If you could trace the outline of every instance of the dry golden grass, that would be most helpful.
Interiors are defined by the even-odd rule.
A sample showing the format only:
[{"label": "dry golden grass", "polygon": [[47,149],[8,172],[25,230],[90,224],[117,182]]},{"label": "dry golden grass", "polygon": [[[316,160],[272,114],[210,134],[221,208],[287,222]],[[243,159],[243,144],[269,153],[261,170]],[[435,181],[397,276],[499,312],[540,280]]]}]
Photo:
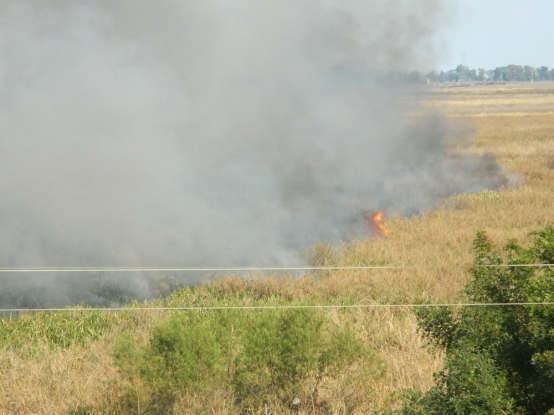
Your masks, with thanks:
[{"label": "dry golden grass", "polygon": [[[389,217],[386,224],[393,232],[388,239],[356,241],[336,247],[317,245],[311,250],[312,260],[318,264],[339,265],[459,265],[472,263],[472,243],[476,230],[485,230],[493,242],[500,245],[513,238],[523,243],[529,232],[544,227],[554,219],[554,83],[549,83],[436,88],[426,108],[443,108],[447,115],[471,126],[473,144],[466,151],[493,153],[516,186],[499,192],[487,191],[472,195],[457,195],[443,201],[433,210],[412,218]],[[123,413],[119,405],[123,382],[113,364],[112,351],[119,332],[131,331],[138,342],[147,342],[150,327],[169,313],[127,312],[122,324],[89,346],[58,350],[44,347],[34,354],[23,351],[2,351],[0,358],[0,414],[68,414],[72,409],[88,407],[91,413]],[[344,299],[358,303],[407,303],[424,299],[436,302],[454,302],[467,277],[463,268],[423,269],[319,272],[313,275],[270,278],[251,276],[246,279],[234,276],[219,279],[197,290],[195,303],[208,304],[217,295],[235,296],[246,304],[262,299],[280,301],[306,301],[316,298],[332,303]],[[432,374],[440,368],[441,357],[424,348],[413,316],[407,308],[359,309],[350,313],[328,312],[333,322],[351,325],[363,340],[375,345],[384,364],[384,375],[368,381],[364,388],[371,392],[361,413],[367,413],[370,408],[393,408],[392,393],[407,388],[424,390],[432,386]],[[181,403],[179,413],[232,413],[233,409],[228,395],[208,402],[190,397]],[[340,381],[328,394],[340,393]],[[337,404],[332,413],[344,413],[344,408]]]},{"label": "dry golden grass", "polygon": [[39,351],[39,355],[34,357],[21,355],[14,352],[3,352],[0,358],[0,366],[2,370],[2,386],[0,390],[0,414],[65,414],[71,409],[81,406],[91,406],[109,398],[110,390],[108,383],[116,374],[115,368],[104,360],[107,349],[101,341],[86,348],[81,348],[69,350],[52,350],[46,347]]},{"label": "dry golden grass", "polygon": [[554,112],[554,82],[543,82],[539,83],[524,83],[497,85],[483,85],[477,84],[463,87],[450,85],[435,89],[435,95],[439,95],[438,99],[428,101],[425,106],[429,108],[438,108],[452,116],[461,117],[497,116],[521,116],[527,114],[546,114]]}]

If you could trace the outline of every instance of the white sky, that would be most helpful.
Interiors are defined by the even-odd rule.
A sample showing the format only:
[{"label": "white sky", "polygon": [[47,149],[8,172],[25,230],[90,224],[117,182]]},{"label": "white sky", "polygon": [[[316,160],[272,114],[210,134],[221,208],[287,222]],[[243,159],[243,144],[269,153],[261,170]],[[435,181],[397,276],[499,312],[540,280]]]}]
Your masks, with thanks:
[{"label": "white sky", "polygon": [[462,62],[462,53],[465,53],[465,65],[473,69],[481,67],[490,69],[511,64],[554,67],[554,0],[453,0],[457,6],[456,23],[449,32],[447,39],[448,50],[438,68],[444,70],[452,69]]}]

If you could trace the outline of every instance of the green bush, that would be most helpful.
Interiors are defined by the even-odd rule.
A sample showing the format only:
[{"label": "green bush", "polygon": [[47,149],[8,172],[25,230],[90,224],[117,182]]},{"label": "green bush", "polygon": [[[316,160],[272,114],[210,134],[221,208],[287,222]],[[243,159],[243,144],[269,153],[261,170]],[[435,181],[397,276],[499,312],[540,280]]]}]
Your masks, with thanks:
[{"label": "green bush", "polygon": [[121,371],[131,382],[135,389],[127,392],[138,397],[129,399],[131,403],[137,402],[147,409],[145,413],[162,413],[169,412],[179,394],[189,392],[201,392],[218,383],[218,378],[222,377],[221,359],[222,355],[222,339],[218,334],[219,326],[212,324],[214,320],[198,313],[182,313],[174,316],[166,322],[153,327],[149,344],[144,346],[137,346],[129,333],[122,336],[115,351],[115,360]]},{"label": "green bush", "polygon": [[[412,395],[400,413],[407,414],[545,414],[554,407],[554,305],[506,305],[502,306],[485,306],[461,307],[455,310],[442,308],[422,308],[417,313],[421,333],[436,347],[445,351],[445,369],[436,375],[436,385],[424,395]],[[531,234],[534,244],[529,248],[523,248],[512,240],[504,247],[504,254],[495,251],[484,233],[479,231],[474,244],[475,265],[471,270],[471,277],[463,293],[468,301],[478,303],[509,303],[554,302],[554,267],[532,267],[523,265],[538,264],[554,264],[554,223],[543,230]],[[486,267],[504,263],[515,266],[509,267]]]},{"label": "green bush", "polygon": [[[371,348],[360,341],[350,330],[329,324],[323,311],[307,309],[278,310],[190,312],[177,314],[152,329],[149,344],[137,345],[130,334],[123,335],[119,340],[114,356],[120,371],[126,380],[123,405],[129,413],[170,413],[177,403],[194,395],[194,399],[204,401],[208,407],[211,397],[224,395],[240,411],[258,410],[264,406],[288,408],[295,397],[300,398],[303,405],[309,404],[315,407],[319,406],[318,391],[324,382],[338,377],[345,369],[362,362],[365,369],[357,369],[357,376],[374,375],[376,364]],[[350,407],[357,405],[356,397],[350,397]]]},{"label": "green bush", "polygon": [[290,310],[260,312],[255,316],[249,329],[242,338],[242,349],[236,360],[236,368],[233,380],[235,394],[244,409],[255,410],[268,402],[276,401],[287,408],[291,406],[294,398],[300,398],[301,402],[317,407],[319,388],[324,380],[337,377],[345,368],[363,359],[369,367],[374,368],[375,364],[370,348],[362,343],[355,335],[346,328],[335,328],[331,330],[325,324],[325,319],[320,310],[308,309],[288,309]]}]

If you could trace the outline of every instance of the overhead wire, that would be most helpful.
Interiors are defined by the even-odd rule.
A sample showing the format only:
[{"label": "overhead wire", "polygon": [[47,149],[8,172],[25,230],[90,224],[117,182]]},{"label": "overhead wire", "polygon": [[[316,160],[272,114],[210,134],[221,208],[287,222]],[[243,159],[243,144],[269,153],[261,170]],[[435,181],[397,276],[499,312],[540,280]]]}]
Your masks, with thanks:
[{"label": "overhead wire", "polygon": [[268,310],[291,309],[359,309],[382,308],[420,308],[443,307],[485,307],[494,306],[498,307],[519,306],[554,306],[554,302],[514,302],[512,303],[424,303],[402,304],[378,304],[330,305],[290,305],[240,306],[200,306],[178,307],[115,307],[93,308],[78,307],[56,308],[38,308],[34,309],[26,308],[12,308],[0,309],[0,312],[56,312],[60,311],[71,312],[114,311],[206,311],[229,310]]},{"label": "overhead wire", "polygon": [[[9,267],[0,268],[0,273],[51,272],[147,272],[231,272],[244,271],[248,272],[261,271],[306,271],[329,270],[388,270],[421,269],[466,268],[517,268],[524,267],[531,268],[554,267],[554,264],[539,264],[477,264],[431,265],[373,266],[310,266],[288,267],[23,267]],[[293,305],[239,306],[201,306],[179,307],[114,307],[92,308],[76,307],[54,308],[0,308],[0,313],[25,312],[50,312],[101,311],[199,311],[222,310],[253,310],[276,309],[308,309],[312,308],[327,309],[345,309],[394,308],[443,307],[472,307],[495,306],[525,306],[554,305],[554,302],[517,302],[513,303],[441,303],[391,304],[324,305]]]},{"label": "overhead wire", "polygon": [[357,266],[306,266],[284,267],[0,267],[0,273],[29,273],[78,272],[88,273],[95,272],[237,272],[241,271],[248,272],[275,271],[307,271],[330,270],[384,270],[421,269],[468,268],[507,268],[528,267],[532,268],[549,267],[554,267],[554,264],[549,264],[537,263],[535,264],[463,264],[441,265],[379,265]]}]

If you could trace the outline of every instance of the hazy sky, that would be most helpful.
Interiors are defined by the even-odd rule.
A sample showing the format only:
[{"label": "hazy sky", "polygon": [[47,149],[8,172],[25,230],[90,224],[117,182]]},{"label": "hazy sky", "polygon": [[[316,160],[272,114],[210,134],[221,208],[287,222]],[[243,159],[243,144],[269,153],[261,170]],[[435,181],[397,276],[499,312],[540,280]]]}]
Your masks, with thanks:
[{"label": "hazy sky", "polygon": [[554,67],[554,1],[550,0],[454,0],[457,5],[457,15],[453,26],[447,38],[449,57],[447,54],[438,69],[451,69],[463,62],[461,54],[465,52],[465,65],[474,68],[482,67],[488,69],[511,64]]}]

